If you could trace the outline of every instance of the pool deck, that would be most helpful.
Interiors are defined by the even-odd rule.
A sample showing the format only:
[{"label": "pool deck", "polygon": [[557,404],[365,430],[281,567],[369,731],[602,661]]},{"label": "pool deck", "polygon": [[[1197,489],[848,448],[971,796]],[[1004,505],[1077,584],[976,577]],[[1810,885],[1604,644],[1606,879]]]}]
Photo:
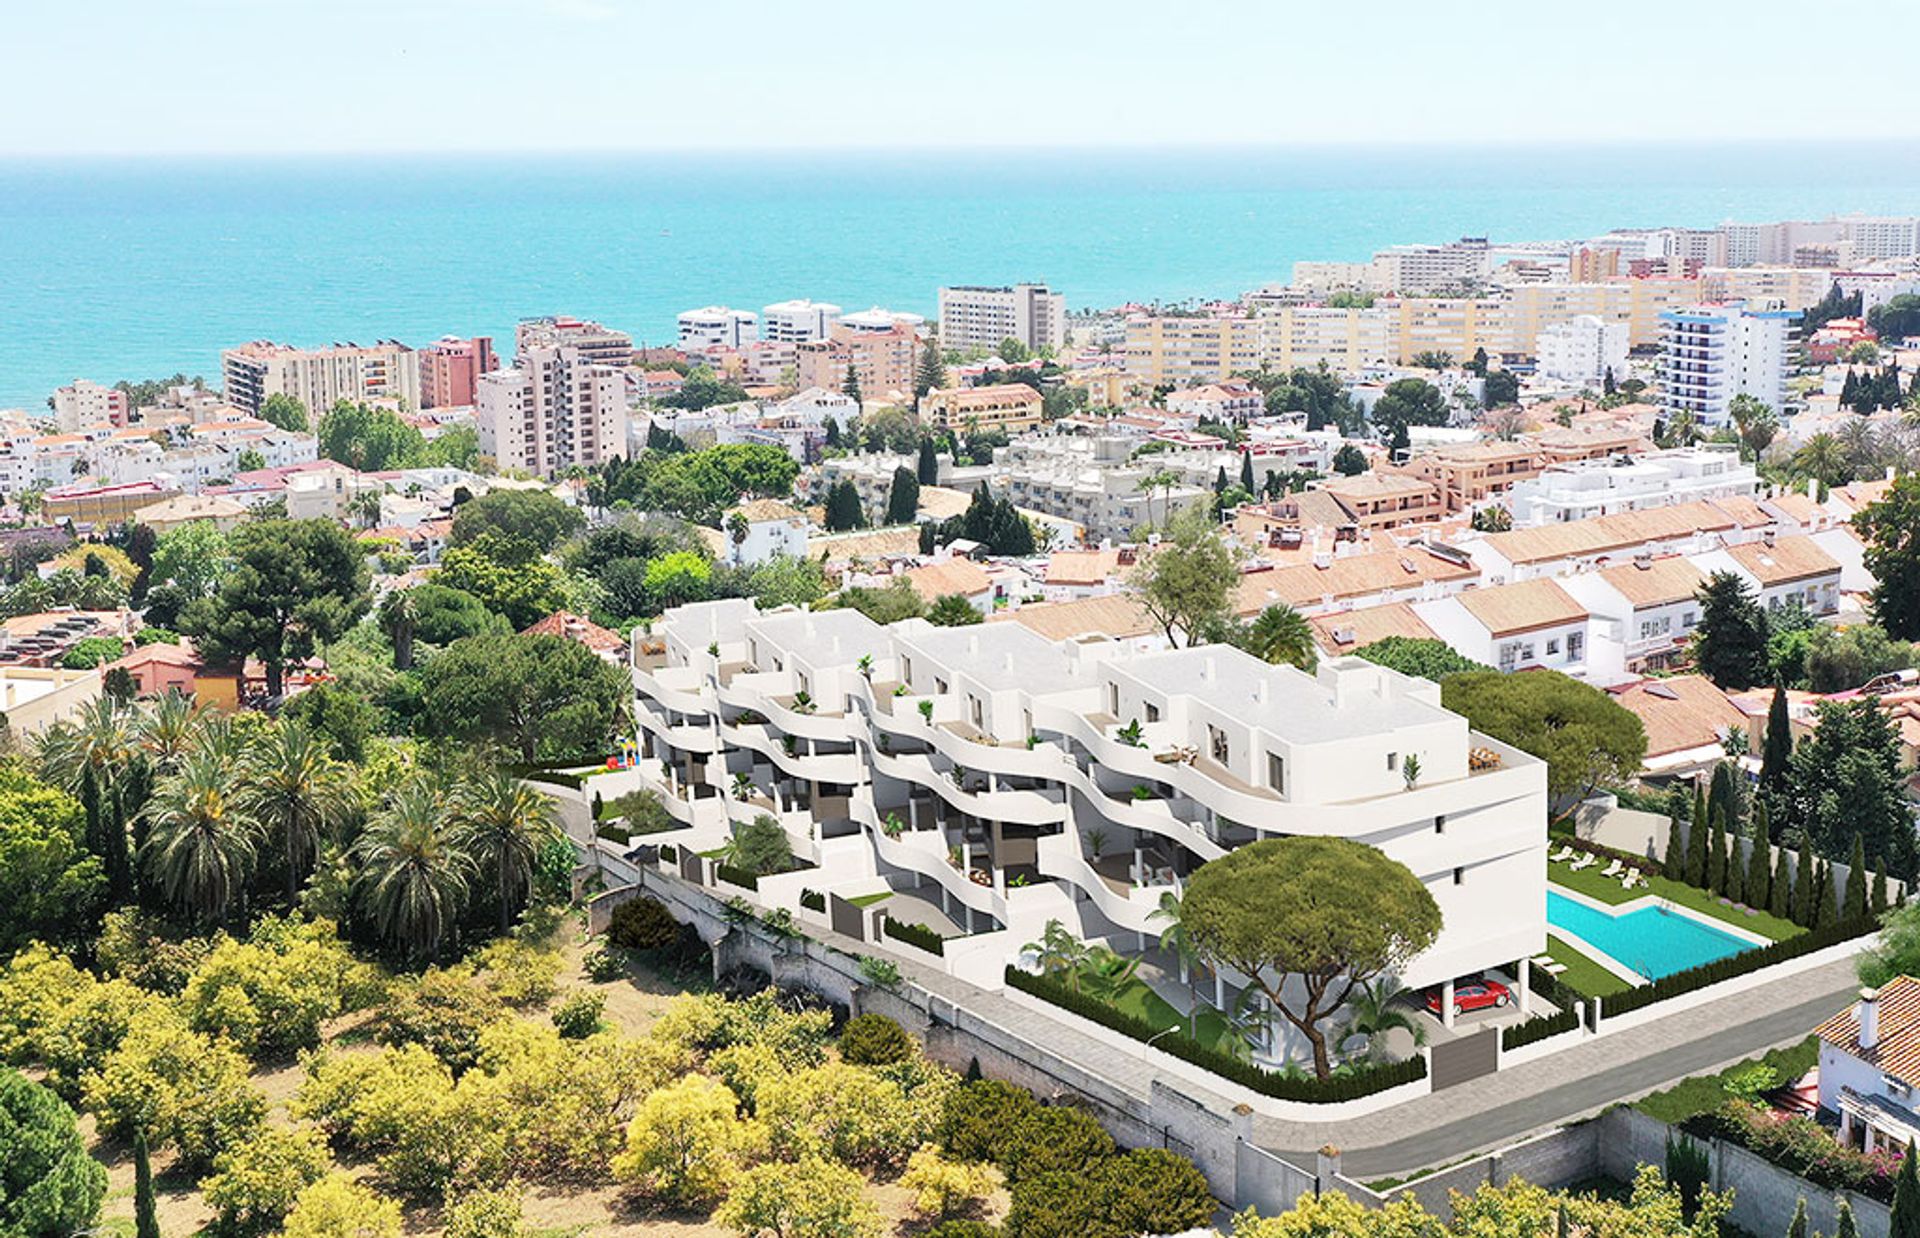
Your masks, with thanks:
[{"label": "pool deck", "polygon": [[[1755,948],[1773,944],[1764,936],[1712,916],[1708,916],[1650,893],[1619,904],[1608,904],[1569,888],[1550,881],[1549,888],[1552,893],[1607,917],[1618,919],[1643,910],[1663,910],[1670,914],[1684,916],[1705,927],[1746,943]],[[1565,926],[1554,924],[1549,919],[1549,927],[1554,934],[1588,955],[1597,963],[1628,983],[1638,986],[1649,984],[1650,979],[1619,961],[1607,952]]]}]

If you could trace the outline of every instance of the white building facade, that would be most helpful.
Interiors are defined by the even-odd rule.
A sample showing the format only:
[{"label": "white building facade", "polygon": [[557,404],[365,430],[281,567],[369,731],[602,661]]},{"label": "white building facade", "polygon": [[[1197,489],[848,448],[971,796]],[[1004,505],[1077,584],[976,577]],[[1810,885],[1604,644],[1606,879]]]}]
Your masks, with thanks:
[{"label": "white building facade", "polygon": [[797,343],[828,338],[832,327],[842,312],[838,305],[803,299],[782,302],[765,306],[761,315],[760,338],[765,341]]},{"label": "white building facade", "polygon": [[1540,331],[1535,340],[1537,372],[1544,377],[1599,388],[1610,373],[1617,379],[1625,378],[1629,344],[1629,328],[1626,322],[1606,321],[1592,315],[1581,315],[1567,321],[1551,325]]},{"label": "white building facade", "polygon": [[1778,412],[1785,407],[1795,325],[1803,315],[1772,301],[1757,301],[1739,305],[1702,305],[1662,313],[1658,378],[1663,410],[1669,418],[1686,412],[1702,425],[1716,427],[1730,424],[1729,410],[1736,395],[1752,395]]},{"label": "white building facade", "polygon": [[517,358],[515,367],[483,375],[476,382],[475,418],[480,450],[494,457],[498,470],[521,469],[548,478],[574,465],[591,468],[627,454],[625,383],[618,369],[590,361],[575,347],[528,349]]},{"label": "white building facade", "polygon": [[1066,310],[1064,297],[1042,284],[1021,284],[1008,287],[960,286],[939,289],[939,328],[941,345],[946,349],[964,351],[977,348],[992,352],[1010,337],[1033,350],[1064,348],[1066,341]]},{"label": "white building facade", "polygon": [[720,306],[711,306],[682,312],[678,317],[678,347],[687,352],[702,353],[720,349],[739,351],[758,338],[758,316],[751,311],[737,310]]}]

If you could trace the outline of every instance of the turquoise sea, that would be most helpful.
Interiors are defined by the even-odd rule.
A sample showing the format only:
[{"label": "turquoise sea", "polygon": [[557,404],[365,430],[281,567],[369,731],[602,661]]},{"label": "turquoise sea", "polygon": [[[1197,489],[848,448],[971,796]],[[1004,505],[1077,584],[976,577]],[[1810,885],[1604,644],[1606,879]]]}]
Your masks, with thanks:
[{"label": "turquoise sea", "polygon": [[1381,245],[1479,235],[1508,240],[1585,236],[1612,228],[1864,213],[1920,213],[1920,145],[1752,146],[1711,148],[1342,148],[533,156],[0,162],[0,407],[42,407],[51,389],[80,375],[101,381],[217,371],[220,348],[260,336],[303,344],[391,337],[418,344],[448,333],[510,339],[515,319],[551,312],[595,317],[653,343],[670,340],[677,311],[717,302],[751,309],[794,296],[931,313],[941,283],[1046,279],[1076,307],[1230,294],[1287,278],[1296,258],[1359,259]]}]

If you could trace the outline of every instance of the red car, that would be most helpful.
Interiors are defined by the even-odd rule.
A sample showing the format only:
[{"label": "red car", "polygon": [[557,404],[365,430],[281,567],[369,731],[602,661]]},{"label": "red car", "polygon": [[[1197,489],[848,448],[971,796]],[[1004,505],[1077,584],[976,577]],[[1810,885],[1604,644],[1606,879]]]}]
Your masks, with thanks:
[{"label": "red car", "polygon": [[[1456,1015],[1484,1009],[1503,1008],[1511,1003],[1511,993],[1507,986],[1497,981],[1482,978],[1455,983],[1454,989],[1454,1009]],[[1442,989],[1436,988],[1428,992],[1426,1004],[1429,1012],[1438,1015],[1441,1009]]]}]

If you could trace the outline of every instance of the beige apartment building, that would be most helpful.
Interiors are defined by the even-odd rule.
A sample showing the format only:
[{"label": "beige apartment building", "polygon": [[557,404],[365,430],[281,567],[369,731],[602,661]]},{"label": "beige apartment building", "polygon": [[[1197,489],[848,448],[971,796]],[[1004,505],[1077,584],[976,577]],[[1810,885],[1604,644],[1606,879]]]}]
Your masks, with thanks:
[{"label": "beige apartment building", "polygon": [[954,388],[932,391],[920,401],[919,415],[924,424],[964,433],[976,427],[982,431],[1000,429],[1012,434],[1043,424],[1043,399],[1039,392],[1024,382],[971,388]]},{"label": "beige apartment building", "polygon": [[223,389],[227,402],[255,416],[269,395],[286,394],[298,400],[316,417],[341,399],[356,402],[380,399],[400,400],[409,408],[421,407],[421,384],[418,357],[413,349],[392,340],[370,346],[338,345],[317,349],[302,349],[266,341],[256,341],[222,352]]},{"label": "beige apartment building", "polygon": [[833,325],[829,338],[803,341],[794,346],[798,388],[802,390],[817,387],[833,391],[844,391],[847,370],[851,364],[863,400],[887,399],[902,400],[911,397],[920,342],[916,332],[908,325],[897,323],[883,331],[851,330],[843,324]]},{"label": "beige apartment building", "polygon": [[500,471],[516,469],[547,478],[574,466],[592,468],[627,454],[625,385],[619,369],[590,361],[578,348],[532,348],[519,354],[514,368],[496,371],[477,378],[475,416],[481,452],[493,456]]},{"label": "beige apartment building", "polygon": [[1246,316],[1217,317],[1190,315],[1137,315],[1128,319],[1124,362],[1129,377],[1151,386],[1185,387],[1226,380],[1236,372],[1260,370],[1264,355],[1262,321]]},{"label": "beige apartment building", "polygon": [[631,363],[634,351],[630,334],[602,326],[599,322],[563,316],[549,316],[522,320],[515,326],[515,354],[517,358],[537,349],[574,348],[586,362],[622,367]]},{"label": "beige apartment building", "polygon": [[1819,302],[1835,284],[1835,273],[1832,269],[1778,266],[1752,266],[1736,268],[1709,268],[1703,272],[1703,291],[1698,301],[1780,300],[1788,310],[1803,310]]}]

